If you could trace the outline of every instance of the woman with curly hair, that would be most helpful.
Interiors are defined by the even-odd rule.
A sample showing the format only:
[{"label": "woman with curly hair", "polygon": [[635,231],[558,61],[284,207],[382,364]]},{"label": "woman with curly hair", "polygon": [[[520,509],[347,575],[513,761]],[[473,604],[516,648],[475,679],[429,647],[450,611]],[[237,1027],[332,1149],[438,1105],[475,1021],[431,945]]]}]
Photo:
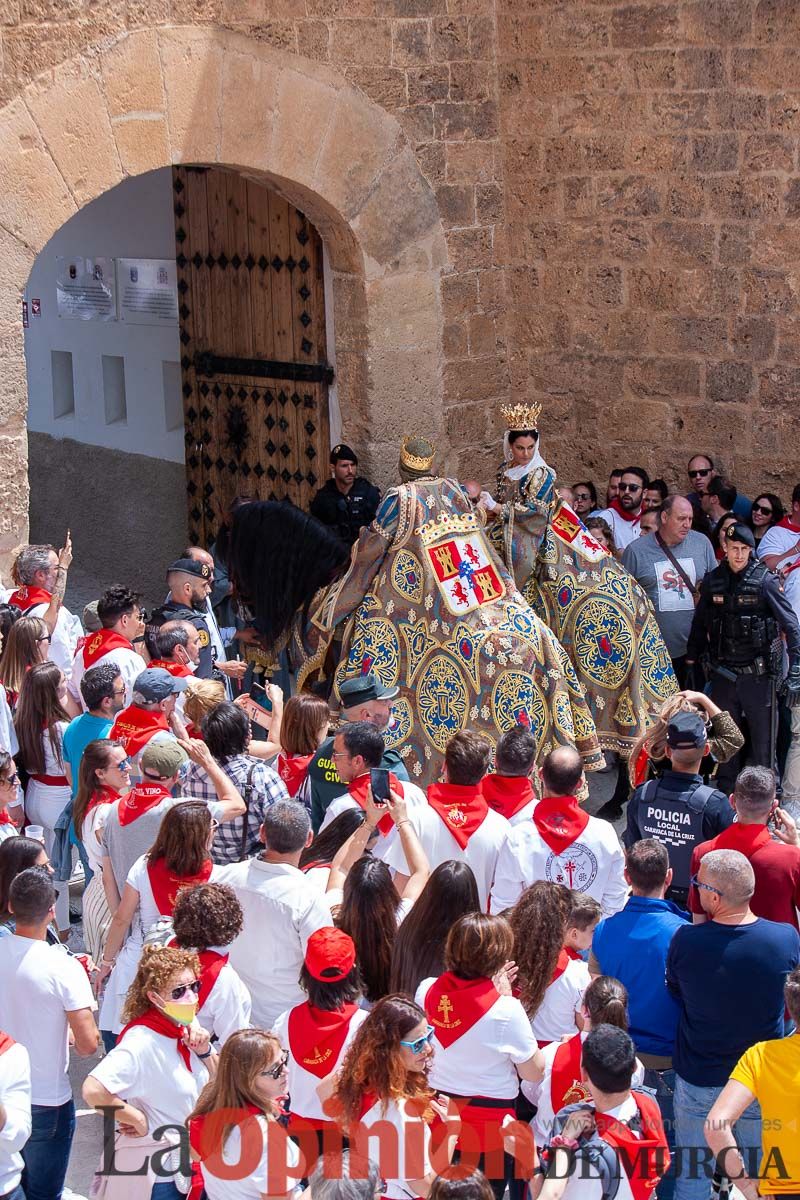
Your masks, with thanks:
[{"label": "woman with curly hair", "polygon": [[483,1150],[478,1166],[488,1174],[496,1199],[501,1200],[507,1183],[513,1179],[513,1159],[507,1154],[500,1156],[502,1141],[501,1124],[506,1117],[514,1118],[520,1078],[535,1082],[542,1078],[543,1062],[523,1005],[512,995],[509,974],[514,935],[506,918],[475,912],[461,917],[452,925],[445,948],[445,974],[422,981],[414,999],[422,1005],[434,1030],[434,1057],[430,1072],[431,1086],[465,1102],[461,1121],[472,1133]]},{"label": "woman with curly hair", "polygon": [[155,841],[149,852],[135,862],[128,875],[121,900],[108,932],[104,956],[100,965],[100,983],[108,976],[100,1016],[100,1029],[118,1032],[121,1026],[121,1010],[124,998],[134,974],[145,936],[161,918],[172,918],[179,888],[212,881],[222,868],[214,868],[210,855],[216,822],[212,820],[207,804],[200,801],[185,801],[171,808],[165,814]]},{"label": "woman with curly hair", "polygon": [[95,962],[100,962],[112,917],[103,883],[103,853],[101,845],[103,829],[109,812],[131,786],[131,765],[122,742],[112,741],[108,738],[99,738],[88,743],[83,753],[78,774],[78,789],[72,804],[72,822],[78,841],[82,842],[92,871],[92,877],[83,895],[83,934],[87,949]]},{"label": "woman with curly hair", "polygon": [[[117,1045],[92,1069],[83,1086],[83,1097],[91,1107],[114,1107],[118,1130],[114,1153],[117,1170],[131,1175],[147,1163],[140,1186],[143,1200],[183,1200],[190,1180],[180,1173],[180,1141],[174,1129],[167,1129],[160,1141],[153,1140],[153,1133],[163,1127],[183,1126],[196,1104],[202,1088],[216,1068],[216,1054],[211,1048],[209,1036],[196,1020],[200,964],[195,954],[174,947],[145,947],[122,1010],[124,1026]],[[117,1173],[103,1177],[105,1200],[114,1200],[115,1187],[128,1187]],[[156,1179],[152,1171],[153,1155],[160,1151],[161,1170],[173,1172],[171,1179]],[[175,1152],[165,1157],[164,1148],[173,1145]]]},{"label": "woman with curly hair", "polygon": [[628,763],[628,772],[631,785],[635,787],[658,775],[668,764],[666,753],[667,728],[670,721],[678,711],[698,712],[707,723],[710,754],[716,763],[727,763],[744,745],[744,737],[730,713],[719,708],[710,697],[700,692],[684,690],[670,697],[664,704],[647,731],[639,737],[632,747]]},{"label": "woman with curly hair", "polygon": [[[390,994],[377,1003],[357,1032],[333,1085],[332,1106],[344,1131],[358,1125],[362,1135],[378,1122],[388,1122],[397,1132],[397,1176],[385,1179],[383,1194],[389,1200],[407,1200],[411,1197],[427,1197],[436,1176],[452,1159],[461,1122],[449,1112],[449,1097],[435,1094],[428,1081],[428,1072],[431,1064],[433,1031],[422,1008],[405,996]],[[435,1115],[448,1120],[446,1142],[437,1153],[437,1171],[430,1166],[430,1122]],[[410,1178],[406,1165],[406,1150],[420,1150],[408,1167],[421,1167],[417,1177]],[[389,1162],[383,1173],[389,1175]]]},{"label": "woman with curly hair", "polygon": [[467,863],[451,860],[441,864],[433,870],[420,896],[397,932],[392,955],[390,985],[391,992],[403,992],[414,995],[423,979],[440,976],[445,969],[445,946],[451,927],[461,916],[480,911],[480,899],[474,874]]},{"label": "woman with curly hair", "polygon": [[[583,1043],[591,1030],[601,1024],[611,1025],[628,1032],[628,996],[624,984],[611,976],[595,976],[586,988],[581,1005],[582,1029],[569,1039],[550,1043],[542,1052],[544,1063],[544,1076],[538,1084],[523,1083],[522,1092],[538,1108],[532,1123],[537,1145],[545,1145],[551,1138],[553,1117],[565,1106],[583,1101],[591,1102],[591,1096],[581,1080],[581,1051]],[[638,1058],[632,1083],[639,1086],[644,1078],[644,1068]]]},{"label": "woman with curly hair", "polygon": [[[275,1034],[255,1029],[246,1029],[235,1033],[227,1040],[220,1053],[216,1073],[203,1090],[188,1121],[192,1157],[201,1163],[206,1200],[258,1200],[290,1196],[303,1173],[299,1149],[276,1122],[282,1112],[278,1101],[287,1091],[287,1056]],[[228,1164],[243,1164],[231,1179],[231,1170],[219,1169]]]},{"label": "woman with curly hair", "polygon": [[173,913],[174,939],[168,944],[197,953],[200,964],[200,983],[198,1020],[222,1045],[234,1032],[250,1027],[251,999],[249,991],[232,965],[225,950],[241,932],[243,925],[243,911],[235,892],[230,886],[218,883],[207,883],[182,888],[178,894]]},{"label": "woman with curly hair", "polygon": [[[64,674],[54,662],[42,662],[32,666],[22,681],[14,722],[20,748],[19,760],[29,777],[25,792],[25,811],[28,822],[42,826],[48,857],[53,855],[56,822],[71,799],[71,789],[64,770],[63,749],[63,734],[70,719],[67,709],[67,686]],[[61,940],[66,941],[69,935],[69,891],[67,882],[57,882],[56,922]]]}]

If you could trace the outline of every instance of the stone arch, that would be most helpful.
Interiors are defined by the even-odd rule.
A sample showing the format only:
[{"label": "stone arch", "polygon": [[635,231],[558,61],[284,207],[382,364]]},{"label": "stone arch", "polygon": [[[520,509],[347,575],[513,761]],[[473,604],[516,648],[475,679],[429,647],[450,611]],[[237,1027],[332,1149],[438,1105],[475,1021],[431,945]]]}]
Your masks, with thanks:
[{"label": "stone arch", "polygon": [[89,49],[39,77],[0,111],[0,255],[6,267],[0,293],[0,468],[6,489],[0,519],[0,553],[6,553],[27,531],[26,379],[21,324],[21,299],[35,255],[76,210],[130,176],[179,162],[234,168],[273,187],[308,215],[323,236],[332,269],[339,399],[348,438],[364,446],[367,465],[378,479],[401,434],[412,430],[437,435],[441,426],[441,318],[439,275],[446,262],[445,241],[435,197],[396,119],[329,68],[225,30],[180,26],[139,30]]}]

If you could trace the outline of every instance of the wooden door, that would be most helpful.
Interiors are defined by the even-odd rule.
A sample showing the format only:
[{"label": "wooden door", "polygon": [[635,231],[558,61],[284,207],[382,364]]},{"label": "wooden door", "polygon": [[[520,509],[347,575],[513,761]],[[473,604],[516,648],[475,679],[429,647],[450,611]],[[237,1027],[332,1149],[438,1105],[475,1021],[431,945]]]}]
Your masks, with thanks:
[{"label": "wooden door", "polygon": [[322,240],[305,216],[272,191],[229,171],[181,166],[173,169],[182,379],[184,406],[190,540],[208,546],[216,535],[220,517],[235,494],[267,499],[288,498],[305,509],[328,474],[329,436],[328,385],[333,376],[326,359]]}]

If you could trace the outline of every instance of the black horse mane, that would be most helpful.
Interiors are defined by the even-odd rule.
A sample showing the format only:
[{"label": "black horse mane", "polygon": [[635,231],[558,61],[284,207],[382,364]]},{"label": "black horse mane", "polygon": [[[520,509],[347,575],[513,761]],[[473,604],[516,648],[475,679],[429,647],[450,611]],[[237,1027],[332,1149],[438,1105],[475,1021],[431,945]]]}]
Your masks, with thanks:
[{"label": "black horse mane", "polygon": [[253,609],[255,626],[264,636],[269,649],[274,649],[288,632],[298,611],[305,615],[316,590],[332,583],[345,569],[349,561],[349,548],[316,519],[287,501],[257,501],[241,506],[234,514],[231,534],[229,572],[238,596]]}]

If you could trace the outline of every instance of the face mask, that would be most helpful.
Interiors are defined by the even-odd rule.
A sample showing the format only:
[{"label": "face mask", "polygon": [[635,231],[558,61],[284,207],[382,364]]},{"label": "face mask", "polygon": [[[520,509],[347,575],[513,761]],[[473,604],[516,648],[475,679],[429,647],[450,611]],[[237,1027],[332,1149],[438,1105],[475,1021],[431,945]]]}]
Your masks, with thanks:
[{"label": "face mask", "polygon": [[198,1010],[198,1001],[184,1002],[167,1001],[163,1006],[162,1010],[166,1016],[179,1025],[191,1026]]}]

